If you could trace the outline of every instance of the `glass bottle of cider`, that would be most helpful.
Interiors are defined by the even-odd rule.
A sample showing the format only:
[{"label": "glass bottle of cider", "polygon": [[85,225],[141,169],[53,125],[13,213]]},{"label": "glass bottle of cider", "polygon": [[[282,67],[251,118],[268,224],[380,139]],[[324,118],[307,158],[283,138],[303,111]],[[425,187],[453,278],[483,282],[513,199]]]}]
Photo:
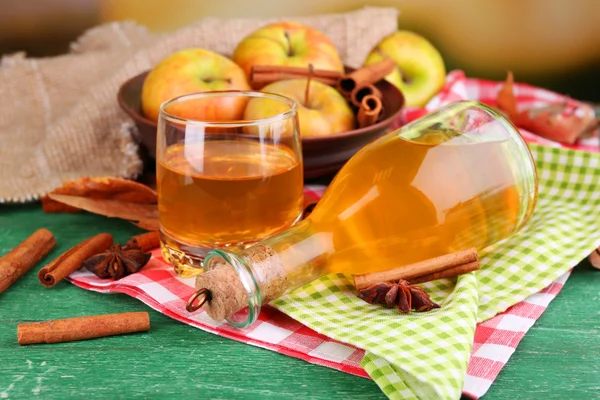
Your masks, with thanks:
[{"label": "glass bottle of cider", "polygon": [[[537,198],[537,183],[535,165],[527,146],[514,126],[498,112],[480,103],[465,101],[454,103],[379,138],[355,154],[339,172],[310,216],[289,229],[238,252],[215,250],[207,255],[204,265],[205,272],[197,278],[197,288],[215,289],[214,282],[225,278],[217,273],[235,274],[245,292],[236,305],[231,305],[221,316],[237,327],[249,326],[256,319],[262,305],[325,274],[332,273],[361,274],[389,269],[472,247],[481,250],[509,236],[522,228],[532,214]],[[209,303],[203,307],[213,316]]]}]

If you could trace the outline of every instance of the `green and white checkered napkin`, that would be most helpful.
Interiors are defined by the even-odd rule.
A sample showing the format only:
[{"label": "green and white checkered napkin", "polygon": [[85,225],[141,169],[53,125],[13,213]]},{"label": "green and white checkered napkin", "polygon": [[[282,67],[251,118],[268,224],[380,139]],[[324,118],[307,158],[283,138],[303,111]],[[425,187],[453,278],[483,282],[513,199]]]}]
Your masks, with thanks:
[{"label": "green and white checkered napkin", "polygon": [[330,337],[366,350],[362,365],[389,398],[459,398],[468,364],[476,323],[486,320],[544,288],[598,247],[600,227],[600,155],[544,146],[530,145],[537,164],[540,188],[539,200],[533,216],[525,228],[515,235],[489,249],[481,258],[482,270],[462,276],[455,282],[445,279],[423,284],[434,300],[441,304],[442,308],[421,314],[399,315],[395,310],[367,304],[356,297],[351,277],[340,274],[326,276],[274,302],[274,306],[313,329]]}]

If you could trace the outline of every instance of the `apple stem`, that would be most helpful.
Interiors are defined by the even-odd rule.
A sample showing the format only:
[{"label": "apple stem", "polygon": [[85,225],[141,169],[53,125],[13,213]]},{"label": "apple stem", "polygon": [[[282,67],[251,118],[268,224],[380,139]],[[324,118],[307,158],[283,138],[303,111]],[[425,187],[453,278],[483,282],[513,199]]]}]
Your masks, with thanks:
[{"label": "apple stem", "polygon": [[309,99],[310,88],[312,77],[314,72],[314,68],[312,64],[309,64],[308,68],[309,70],[305,92],[305,96],[304,103],[306,105],[308,105]]},{"label": "apple stem", "polygon": [[284,31],[284,36],[286,39],[288,47],[287,52],[288,57],[292,57],[294,54],[290,38],[288,31]]}]

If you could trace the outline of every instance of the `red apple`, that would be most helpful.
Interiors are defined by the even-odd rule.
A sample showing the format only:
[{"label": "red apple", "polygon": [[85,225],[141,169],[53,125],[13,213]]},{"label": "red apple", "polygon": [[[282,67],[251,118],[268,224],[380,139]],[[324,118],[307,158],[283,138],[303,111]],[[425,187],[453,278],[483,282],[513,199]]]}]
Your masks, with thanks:
[{"label": "red apple", "polygon": [[[355,117],[349,105],[340,93],[332,87],[316,81],[311,81],[308,99],[305,99],[307,79],[295,79],[275,82],[264,87],[261,91],[282,95],[296,101],[298,108],[299,129],[303,137],[334,135],[354,129],[355,125]],[[289,105],[269,99],[256,98],[249,101],[244,114],[244,119],[257,119],[270,117],[289,110]]]},{"label": "red apple", "polygon": [[[246,90],[250,89],[242,69],[230,59],[214,52],[202,49],[185,49],[172,54],[161,61],[155,66],[144,81],[141,98],[143,114],[148,118],[157,121],[161,104],[165,101],[181,95],[199,92],[229,90]],[[209,121],[239,120],[242,116],[246,101],[245,97],[216,97],[185,102],[180,104],[174,104],[166,111],[179,117]]]},{"label": "red apple", "polygon": [[407,106],[423,106],[440,90],[444,83],[446,74],[444,62],[438,50],[427,40],[421,36],[409,31],[398,31],[385,38],[371,51],[366,60],[365,65],[377,62],[386,57],[391,58],[397,64],[397,68],[385,78],[400,89],[404,95]]},{"label": "red apple", "polygon": [[344,68],[340,57],[334,45],[325,35],[318,31],[302,24],[293,22],[278,22],[266,26],[257,30],[246,37],[239,43],[232,56],[233,61],[240,65],[248,77],[252,65],[275,65],[301,67],[307,67],[311,63],[315,69],[333,70],[343,72]]}]

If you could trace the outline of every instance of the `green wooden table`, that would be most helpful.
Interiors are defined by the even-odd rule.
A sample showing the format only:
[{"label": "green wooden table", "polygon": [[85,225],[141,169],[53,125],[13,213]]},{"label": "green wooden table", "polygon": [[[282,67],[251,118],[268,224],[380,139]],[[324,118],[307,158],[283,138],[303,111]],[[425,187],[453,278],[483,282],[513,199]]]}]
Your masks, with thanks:
[{"label": "green wooden table", "polygon": [[[266,350],[228,340],[179,323],[153,311],[142,303],[125,295],[110,295],[88,292],[63,281],[50,290],[42,287],[35,277],[42,262],[0,296],[0,398],[32,398],[36,396],[47,399],[84,398],[188,398],[249,399],[308,398],[315,399],[375,399],[384,397],[372,381],[311,364]],[[600,273],[584,262],[578,266],[565,287],[524,339],[488,393],[485,399],[531,399],[535,398],[580,399],[600,398]],[[46,227],[54,233],[58,243],[46,261],[91,235],[101,232],[113,232],[117,241],[124,241],[139,230],[127,223],[89,214],[61,215],[43,215],[38,205],[16,206],[0,206],[0,254],[4,254],[39,227]],[[63,318],[77,316],[143,310],[150,311],[151,332],[53,345],[18,346],[16,339],[16,325],[21,322]]]}]

